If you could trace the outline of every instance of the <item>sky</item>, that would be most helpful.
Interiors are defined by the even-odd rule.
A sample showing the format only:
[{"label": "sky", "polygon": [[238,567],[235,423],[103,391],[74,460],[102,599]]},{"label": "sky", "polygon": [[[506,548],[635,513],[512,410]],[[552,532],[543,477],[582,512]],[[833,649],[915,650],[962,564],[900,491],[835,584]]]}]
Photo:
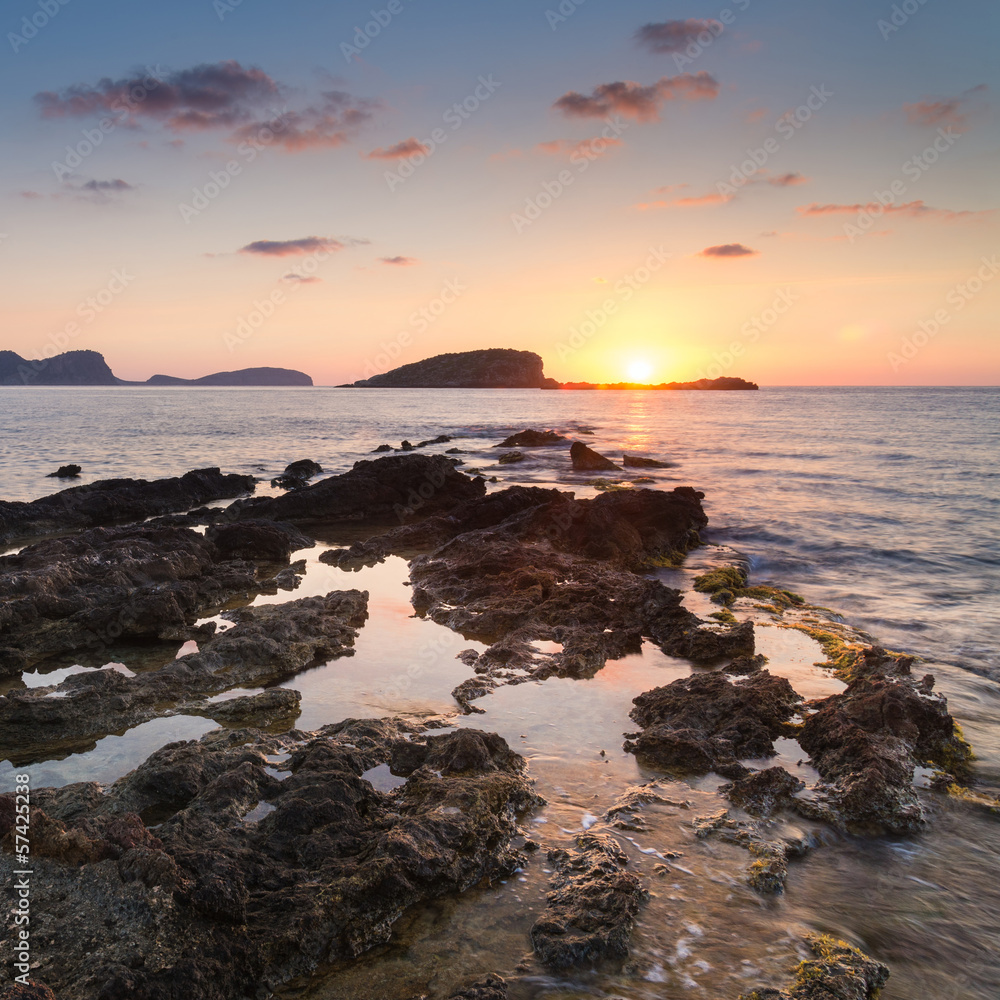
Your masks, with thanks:
[{"label": "sky", "polygon": [[764,384],[1000,385],[1000,203],[997,196],[1000,7],[992,0],[756,0],[661,2],[638,0],[173,0],[11,0],[1,14],[0,266],[5,280],[2,348],[34,359],[73,349],[99,350],[121,378],[143,380],[158,372],[185,377],[258,366],[300,368],[321,384],[340,384],[444,352],[499,346],[536,351],[560,381],[665,381],[734,375]]}]

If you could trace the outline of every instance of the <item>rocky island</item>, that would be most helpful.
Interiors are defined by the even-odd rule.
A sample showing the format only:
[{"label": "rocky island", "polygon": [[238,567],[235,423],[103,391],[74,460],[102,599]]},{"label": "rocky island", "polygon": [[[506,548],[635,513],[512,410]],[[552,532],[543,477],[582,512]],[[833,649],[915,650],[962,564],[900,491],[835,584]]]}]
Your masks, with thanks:
[{"label": "rocky island", "polygon": [[225,386],[313,386],[312,377],[302,372],[284,368],[262,367],[215,373],[194,380],[158,374],[143,382],[126,380],[116,377],[101,353],[89,350],[69,351],[47,359],[28,360],[12,351],[0,351],[0,386]]}]

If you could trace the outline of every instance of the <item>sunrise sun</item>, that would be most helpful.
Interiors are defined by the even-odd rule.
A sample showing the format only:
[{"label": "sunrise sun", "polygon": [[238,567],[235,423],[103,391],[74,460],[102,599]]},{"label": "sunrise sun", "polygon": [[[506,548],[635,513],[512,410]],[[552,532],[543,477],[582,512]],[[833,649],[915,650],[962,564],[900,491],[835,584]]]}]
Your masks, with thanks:
[{"label": "sunrise sun", "polygon": [[648,382],[652,374],[653,370],[652,365],[647,361],[640,359],[635,359],[630,361],[627,367],[627,374],[630,381],[640,383]]}]

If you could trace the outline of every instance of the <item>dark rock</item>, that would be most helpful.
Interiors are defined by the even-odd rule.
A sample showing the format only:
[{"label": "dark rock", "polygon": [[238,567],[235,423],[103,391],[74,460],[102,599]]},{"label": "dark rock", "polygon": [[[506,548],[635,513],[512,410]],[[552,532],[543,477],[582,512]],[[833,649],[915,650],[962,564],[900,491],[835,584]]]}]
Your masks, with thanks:
[{"label": "dark rock", "polygon": [[781,766],[775,766],[762,771],[755,772],[720,789],[720,793],[727,796],[733,804],[756,816],[767,818],[780,809],[786,809],[791,806],[794,795],[805,787],[803,782],[795,778]]},{"label": "dark rock", "polygon": [[57,753],[86,751],[107,733],[118,733],[167,713],[203,715],[218,721],[289,718],[297,715],[298,693],[285,691],[238,699],[234,702],[209,702],[210,697],[235,688],[250,688],[281,683],[315,662],[352,654],[354,641],[367,616],[367,592],[335,591],[322,598],[305,598],[284,604],[246,608],[224,613],[237,625],[203,642],[199,652],[180,657],[163,667],[128,677],[112,669],[73,674],[55,687],[12,690],[0,698],[0,758],[22,763],[48,758]]},{"label": "dark rock", "polygon": [[120,384],[120,380],[116,378],[101,354],[90,350],[82,350],[66,352],[47,359],[27,360],[10,350],[2,350],[0,354],[0,385],[7,386],[34,385],[91,385],[112,386]]},{"label": "dark rock", "polygon": [[[211,733],[197,743],[170,744],[104,791],[92,784],[33,790],[33,826],[44,815],[51,843],[77,844],[73,854],[34,856],[33,886],[46,905],[32,910],[32,929],[40,940],[57,939],[60,947],[45,952],[45,977],[61,1000],[138,997],[160,1000],[220,1000],[258,996],[263,982],[272,990],[329,962],[347,961],[390,938],[393,924],[408,907],[506,875],[519,863],[509,841],[517,834],[517,816],[537,803],[524,772],[524,762],[498,737],[469,730],[437,738],[428,759],[452,762],[447,772],[421,766],[392,794],[379,792],[361,776],[406,743],[421,745],[420,725],[391,720],[340,723],[317,734],[295,733],[280,738],[253,731]],[[291,753],[278,778],[269,772],[267,755]],[[9,942],[0,943],[0,961],[9,968]],[[115,835],[107,823],[124,819],[123,835]],[[158,825],[153,838],[136,814]],[[475,989],[502,987],[488,980]],[[0,825],[8,851],[11,835]]]},{"label": "dark rock", "polygon": [[453,995],[449,1000],[507,1000],[508,994],[506,982],[498,975],[488,975],[485,980],[476,983],[469,988]]},{"label": "dark rock", "polygon": [[513,464],[521,462],[525,460],[524,454],[518,451],[504,453],[498,457],[498,464]]},{"label": "dark rock", "polygon": [[734,658],[724,669],[727,674],[734,676],[747,676],[755,673],[762,669],[767,663],[767,658],[762,655],[748,656],[750,655],[741,655]]},{"label": "dark rock", "polygon": [[668,468],[672,467],[672,463],[657,460],[645,457],[634,456],[623,454],[623,465],[627,468],[631,467],[642,468]]},{"label": "dark rock", "polygon": [[876,1000],[889,978],[889,969],[847,943],[826,935],[809,935],[806,939],[815,957],[800,964],[796,973],[795,983],[788,991],[762,988],[743,995],[738,1000]]},{"label": "dark rock", "polygon": [[59,468],[55,473],[48,474],[47,478],[78,478],[82,470],[80,465],[70,464]]},{"label": "dark rock", "polygon": [[571,447],[571,459],[574,470],[583,471],[617,470],[619,468],[614,462],[593,450],[581,442],[577,441]]},{"label": "dark rock", "polygon": [[432,439],[419,442],[418,444],[413,447],[417,448],[422,448],[445,443],[449,443],[452,439],[449,435],[442,434]]},{"label": "dark rock", "polygon": [[753,621],[746,621],[731,627],[711,625],[706,626],[695,619],[688,627],[672,628],[669,634],[662,636],[654,635],[666,653],[698,663],[713,663],[726,658],[733,658],[733,663],[746,664],[752,662],[755,649],[755,637]]},{"label": "dark rock", "polygon": [[510,436],[494,447],[505,448],[540,447],[564,442],[568,439],[552,430],[539,431],[531,429],[527,429]]},{"label": "dark rock", "polygon": [[0,1000],[57,1000],[55,994],[46,986],[32,980],[29,984],[11,983],[0,989]]},{"label": "dark rock", "polygon": [[393,450],[391,445],[387,444],[382,444],[373,450],[373,453],[381,453],[390,452]]},{"label": "dark rock", "polygon": [[482,479],[473,479],[458,472],[450,461],[442,456],[406,455],[359,462],[349,472],[328,478],[282,496],[236,502],[230,509],[234,518],[278,520],[302,524],[333,524],[345,522],[373,523],[400,522],[448,512],[461,502],[482,496],[486,492]]},{"label": "dark rock", "polygon": [[255,481],[252,476],[224,475],[217,468],[189,472],[182,477],[153,481],[124,479],[106,480],[67,489],[53,495],[29,502],[0,501],[0,543],[35,534],[61,532],[142,519],[184,510],[209,501],[234,497],[255,491]]},{"label": "dark rock", "polygon": [[782,735],[801,700],[787,681],[764,670],[734,684],[721,673],[696,674],[642,694],[633,700],[635,707],[629,716],[645,730],[635,739],[626,741],[623,748],[660,766],[685,771],[714,770],[740,778],[741,765],[733,771],[740,758],[757,758],[774,756],[773,739]]},{"label": "dark rock", "polygon": [[282,563],[287,563],[292,552],[313,547],[316,543],[310,538],[291,526],[270,521],[256,520],[246,520],[212,525],[207,528],[206,538],[215,545],[221,558]]},{"label": "dark rock", "polygon": [[629,941],[636,917],[648,894],[636,876],[625,870],[628,860],[626,854],[612,837],[584,833],[576,839],[579,851],[554,850],[549,852],[549,861],[555,868],[545,913],[536,920],[530,932],[533,949],[543,963],[558,969],[584,964],[589,966],[606,959],[626,959],[629,954]]}]

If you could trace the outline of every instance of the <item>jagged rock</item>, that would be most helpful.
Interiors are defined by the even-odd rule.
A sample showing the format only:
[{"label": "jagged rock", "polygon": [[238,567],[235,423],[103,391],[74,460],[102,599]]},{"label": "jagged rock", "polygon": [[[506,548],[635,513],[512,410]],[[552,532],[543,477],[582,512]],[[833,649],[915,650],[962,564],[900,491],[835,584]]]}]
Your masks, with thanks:
[{"label": "jagged rock", "polygon": [[746,621],[730,627],[711,625],[706,626],[694,617],[688,627],[681,628],[671,627],[668,634],[654,636],[666,653],[698,663],[711,663],[728,658],[744,663],[752,658],[755,650],[755,634],[753,621]]},{"label": "jagged rock", "polygon": [[801,699],[786,680],[762,670],[734,684],[721,673],[696,674],[642,694],[633,700],[635,707],[629,715],[644,729],[637,737],[626,741],[623,748],[660,766],[685,771],[701,772],[713,769],[736,779],[746,776],[746,769],[738,763],[740,758],[770,757],[774,754],[773,739],[783,734]]},{"label": "jagged rock", "polygon": [[499,464],[515,464],[525,460],[524,454],[518,451],[505,453],[499,456],[498,461]]},{"label": "jagged rock", "polygon": [[[32,930],[39,940],[59,940],[45,955],[45,980],[62,1000],[145,998],[149,1000],[228,1000],[259,995],[262,983],[273,989],[328,962],[350,959],[391,937],[393,924],[409,906],[501,877],[517,866],[519,858],[510,847],[520,813],[536,804],[522,762],[499,737],[470,730],[425,739],[420,725],[397,720],[340,723],[316,734],[294,733],[279,738],[250,730],[214,732],[195,743],[170,744],[103,792],[96,784],[32,790],[33,830],[47,827],[48,851],[33,858],[33,886],[46,905],[32,909]],[[381,793],[361,776],[406,745],[427,746],[427,760],[393,793]],[[10,795],[0,797],[0,842],[4,851],[12,851],[13,805]],[[0,961],[9,969],[10,941],[0,941]],[[286,763],[269,764],[268,755],[292,754]],[[144,823],[156,823],[155,837]]]},{"label": "jagged rock", "polygon": [[31,502],[0,501],[0,543],[34,534],[54,533],[138,520],[184,510],[210,501],[235,497],[255,491],[255,481],[252,476],[222,475],[218,468],[192,471],[181,477],[152,481],[125,479],[104,480],[71,488]]},{"label": "jagged rock", "polygon": [[533,949],[543,963],[559,969],[584,964],[588,966],[605,959],[623,959],[629,956],[629,941],[636,917],[648,894],[636,876],[625,870],[628,860],[626,854],[612,837],[585,833],[577,838],[578,851],[553,850],[549,852],[548,859],[555,867],[545,913],[536,920],[530,932]]},{"label": "jagged rock", "polygon": [[78,650],[100,651],[118,639],[189,639],[205,633],[194,632],[192,625],[204,610],[222,605],[233,596],[251,594],[260,589],[252,563],[222,561],[216,545],[190,529],[137,525],[124,527],[92,529],[75,536],[41,541],[0,560],[0,675],[16,673],[46,656]]},{"label": "jagged rock", "polygon": [[236,626],[205,641],[199,651],[179,658],[159,669],[128,677],[112,669],[73,674],[55,687],[12,690],[0,698],[0,758],[24,764],[59,753],[86,751],[107,733],[120,732],[172,711],[201,715],[220,721],[250,714],[274,718],[297,714],[298,696],[295,692],[265,692],[266,697],[245,698],[232,702],[211,703],[206,699],[231,689],[256,687],[283,682],[320,658],[325,660],[352,654],[354,641],[367,616],[367,592],[335,591],[322,598],[306,598],[284,604],[241,609],[224,613]]},{"label": "jagged rock", "polygon": [[796,974],[795,984],[788,991],[762,988],[740,996],[739,1000],[875,1000],[888,981],[890,973],[888,968],[847,943],[826,935],[809,935],[806,940],[815,957],[800,964]]},{"label": "jagged rock", "polygon": [[312,547],[315,542],[294,527],[270,521],[243,520],[210,525],[206,532],[207,539],[215,545],[222,559],[255,560],[281,563],[288,562],[292,552]]},{"label": "jagged rock", "polygon": [[449,1000],[506,1000],[508,993],[506,982],[498,975],[488,975],[485,980],[476,983],[469,988],[453,995]]},{"label": "jagged rock", "polygon": [[540,447],[564,442],[568,439],[552,430],[539,431],[531,429],[527,429],[510,436],[494,447],[505,448]]},{"label": "jagged rock", "polygon": [[237,501],[230,509],[234,518],[288,521],[297,524],[334,524],[344,522],[373,523],[401,522],[448,512],[461,502],[483,496],[486,486],[481,478],[470,478],[457,471],[451,461],[442,456],[406,455],[359,462],[347,473],[330,477],[278,497]]},{"label": "jagged rock", "polygon": [[0,1000],[57,1000],[55,994],[47,987],[32,980],[27,985],[19,983],[9,983],[0,990]]},{"label": "jagged rock", "polygon": [[56,472],[48,474],[47,478],[78,478],[82,470],[81,466],[74,464],[70,464],[65,466],[60,467]]},{"label": "jagged rock", "polygon": [[781,766],[775,766],[764,770],[755,772],[719,789],[721,794],[725,795],[733,804],[756,816],[769,817],[777,810],[791,807],[794,795],[805,787],[803,782],[795,778]]},{"label": "jagged rock", "polygon": [[667,468],[672,467],[671,463],[657,460],[645,457],[623,454],[623,466],[627,468],[631,467],[640,468]]},{"label": "jagged rock", "polygon": [[574,470],[581,471],[592,471],[615,470],[619,468],[614,462],[593,450],[581,442],[577,441],[571,447],[571,459]]}]

